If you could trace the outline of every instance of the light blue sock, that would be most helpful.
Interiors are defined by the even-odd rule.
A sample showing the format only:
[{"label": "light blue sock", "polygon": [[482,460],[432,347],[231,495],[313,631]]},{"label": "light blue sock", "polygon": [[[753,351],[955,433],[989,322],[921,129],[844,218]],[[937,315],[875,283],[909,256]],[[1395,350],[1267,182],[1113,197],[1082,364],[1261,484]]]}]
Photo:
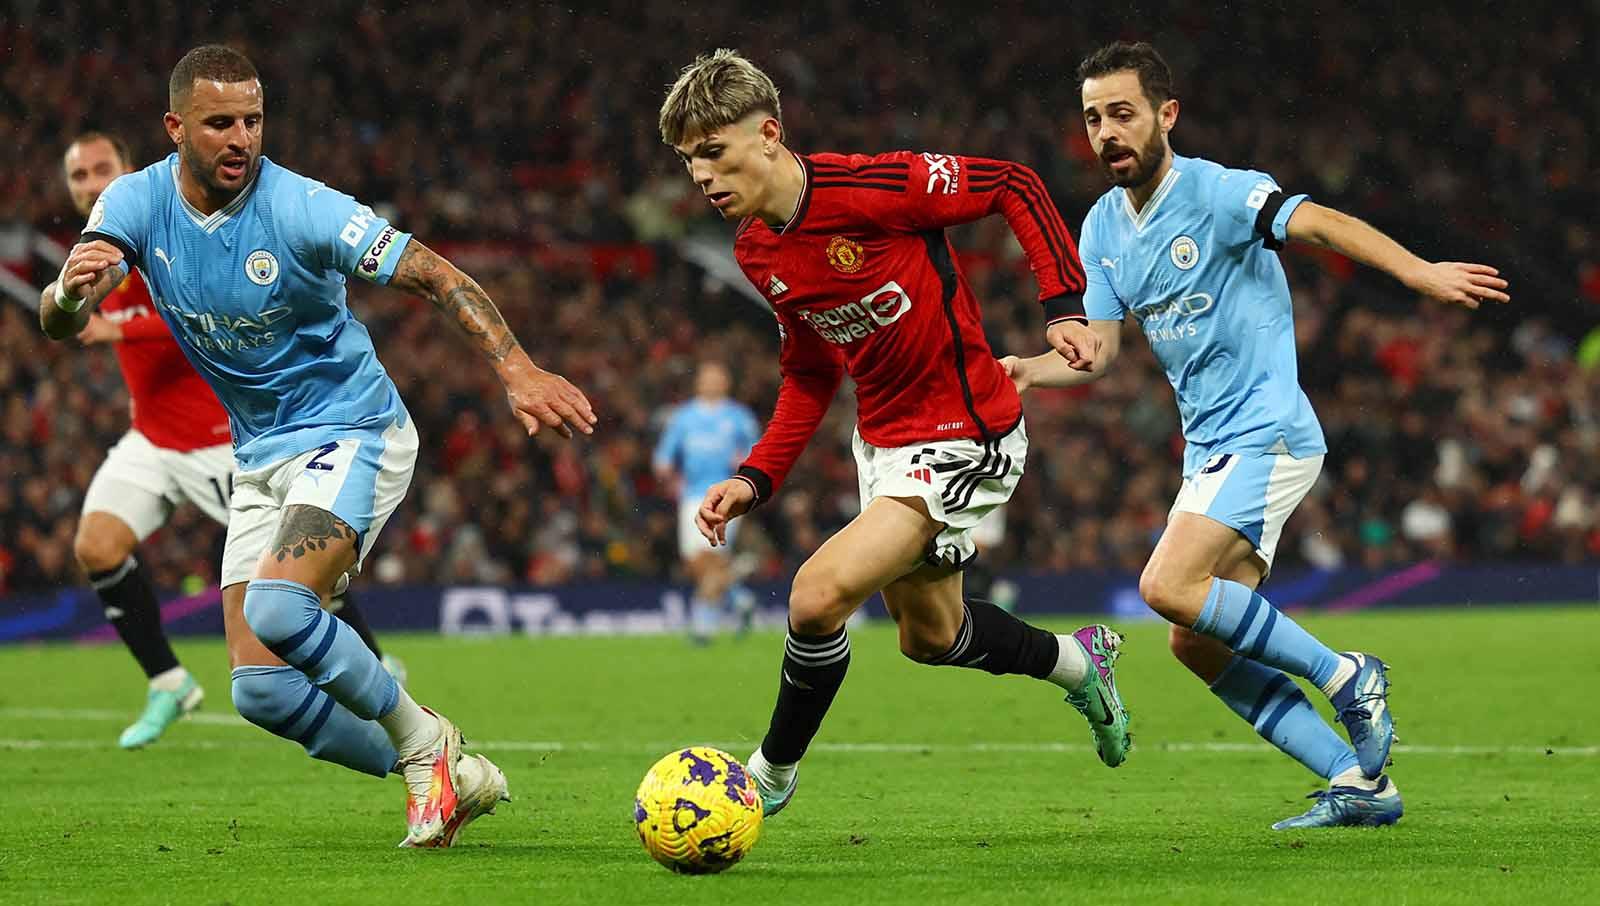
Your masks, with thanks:
[{"label": "light blue sock", "polygon": [[1210,688],[1228,707],[1253,726],[1259,735],[1322,778],[1328,780],[1359,764],[1356,753],[1320,715],[1292,679],[1285,673],[1244,657],[1236,655]]},{"label": "light blue sock", "polygon": [[1214,577],[1204,608],[1192,628],[1197,632],[1221,641],[1237,654],[1310,680],[1319,687],[1325,686],[1333,677],[1339,666],[1339,655],[1308,633],[1261,596],[1241,583]]},{"label": "light blue sock", "polygon": [[355,631],[322,609],[319,596],[305,585],[288,580],[257,580],[248,583],[244,606],[245,619],[261,642],[282,660],[304,673],[315,684],[357,717],[374,721],[392,711],[398,702],[399,687]]},{"label": "light blue sock", "polygon": [[274,734],[301,744],[311,756],[379,777],[387,776],[399,758],[383,728],[375,722],[359,718],[312,684],[300,670],[286,666],[244,666],[232,671],[232,696],[236,708],[244,718]]}]

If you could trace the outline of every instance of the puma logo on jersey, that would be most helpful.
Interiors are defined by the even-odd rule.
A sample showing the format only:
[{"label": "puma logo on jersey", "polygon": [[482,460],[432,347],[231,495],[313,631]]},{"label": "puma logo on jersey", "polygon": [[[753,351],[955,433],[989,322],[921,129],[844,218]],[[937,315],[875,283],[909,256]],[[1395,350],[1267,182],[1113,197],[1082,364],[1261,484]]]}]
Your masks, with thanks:
[{"label": "puma logo on jersey", "polygon": [[1108,269],[1115,269],[1121,258],[1113,259],[1102,257],[1100,260],[1100,265]]},{"label": "puma logo on jersey", "polygon": [[779,296],[788,291],[788,286],[775,274],[771,276],[769,283],[769,295],[774,298]]},{"label": "puma logo on jersey", "polygon": [[172,268],[175,258],[170,258],[167,254],[160,246],[155,247],[155,254],[158,259],[165,263],[168,268],[170,276]]}]

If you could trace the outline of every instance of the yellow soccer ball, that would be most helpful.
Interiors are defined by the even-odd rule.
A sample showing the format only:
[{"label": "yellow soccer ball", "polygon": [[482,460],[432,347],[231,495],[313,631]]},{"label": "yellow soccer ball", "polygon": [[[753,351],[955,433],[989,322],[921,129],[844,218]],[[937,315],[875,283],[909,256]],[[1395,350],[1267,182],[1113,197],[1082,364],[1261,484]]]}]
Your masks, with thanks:
[{"label": "yellow soccer ball", "polygon": [[748,853],[759,837],[763,815],[760,797],[755,782],[741,763],[728,753],[706,746],[690,746],[664,756],[649,769],[637,791],[634,812],[635,828],[647,852],[658,862],[674,872],[693,874],[718,873],[734,865]]}]

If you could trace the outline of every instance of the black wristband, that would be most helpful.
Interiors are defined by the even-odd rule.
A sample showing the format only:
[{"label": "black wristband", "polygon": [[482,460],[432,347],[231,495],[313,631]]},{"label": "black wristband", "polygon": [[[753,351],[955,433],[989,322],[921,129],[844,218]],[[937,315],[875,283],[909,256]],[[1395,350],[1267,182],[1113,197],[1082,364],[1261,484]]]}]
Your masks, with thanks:
[{"label": "black wristband", "polygon": [[771,498],[773,490],[773,483],[771,477],[761,470],[750,465],[741,465],[736,472],[736,477],[741,478],[751,483],[755,491],[756,496],[752,509]]},{"label": "black wristband", "polygon": [[123,253],[125,261],[128,265],[130,270],[139,265],[139,258],[135,250],[121,239],[106,233],[94,231],[86,231],[79,237],[79,241],[89,241],[96,240],[103,241],[115,247]]},{"label": "black wristband", "polygon": [[1066,319],[1088,320],[1082,295],[1067,293],[1041,300],[1047,323],[1052,323]]}]

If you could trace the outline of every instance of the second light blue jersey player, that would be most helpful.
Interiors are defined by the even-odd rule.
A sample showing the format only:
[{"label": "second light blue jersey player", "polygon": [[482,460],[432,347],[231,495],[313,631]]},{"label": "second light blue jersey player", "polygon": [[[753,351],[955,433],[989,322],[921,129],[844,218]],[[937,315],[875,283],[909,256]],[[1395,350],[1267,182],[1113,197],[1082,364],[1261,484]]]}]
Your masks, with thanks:
[{"label": "second light blue jersey player", "polygon": [[1286,223],[1306,195],[1284,196],[1272,178],[1257,171],[1230,169],[1206,160],[1173,155],[1170,169],[1143,208],[1136,213],[1123,188],[1114,188],[1100,198],[1086,217],[1079,245],[1088,279],[1084,307],[1090,320],[1120,321],[1131,312],[1174,387],[1186,442],[1183,476],[1191,477],[1217,452],[1258,455],[1283,452],[1301,460],[1327,452],[1323,434],[1312,407],[1298,382],[1293,316],[1286,276],[1275,251],[1286,239]]},{"label": "second light blue jersey player", "polygon": [[346,275],[386,284],[410,238],[351,197],[261,158],[255,181],[229,205],[206,217],[189,205],[178,188],[179,157],[175,152],[166,159],[115,181],[100,198],[84,230],[85,238],[103,238],[122,248],[128,263],[140,268],[160,314],[230,414],[238,466],[246,472],[338,438],[366,435],[375,441],[407,415],[396,388],[378,360],[370,336],[346,306]]},{"label": "second light blue jersey player", "polygon": [[710,487],[726,479],[729,472],[748,453],[760,434],[759,423],[749,408],[729,398],[711,401],[696,398],[685,402],[673,411],[655,449],[653,458],[657,469],[669,468],[681,475],[680,497],[699,503]]}]

